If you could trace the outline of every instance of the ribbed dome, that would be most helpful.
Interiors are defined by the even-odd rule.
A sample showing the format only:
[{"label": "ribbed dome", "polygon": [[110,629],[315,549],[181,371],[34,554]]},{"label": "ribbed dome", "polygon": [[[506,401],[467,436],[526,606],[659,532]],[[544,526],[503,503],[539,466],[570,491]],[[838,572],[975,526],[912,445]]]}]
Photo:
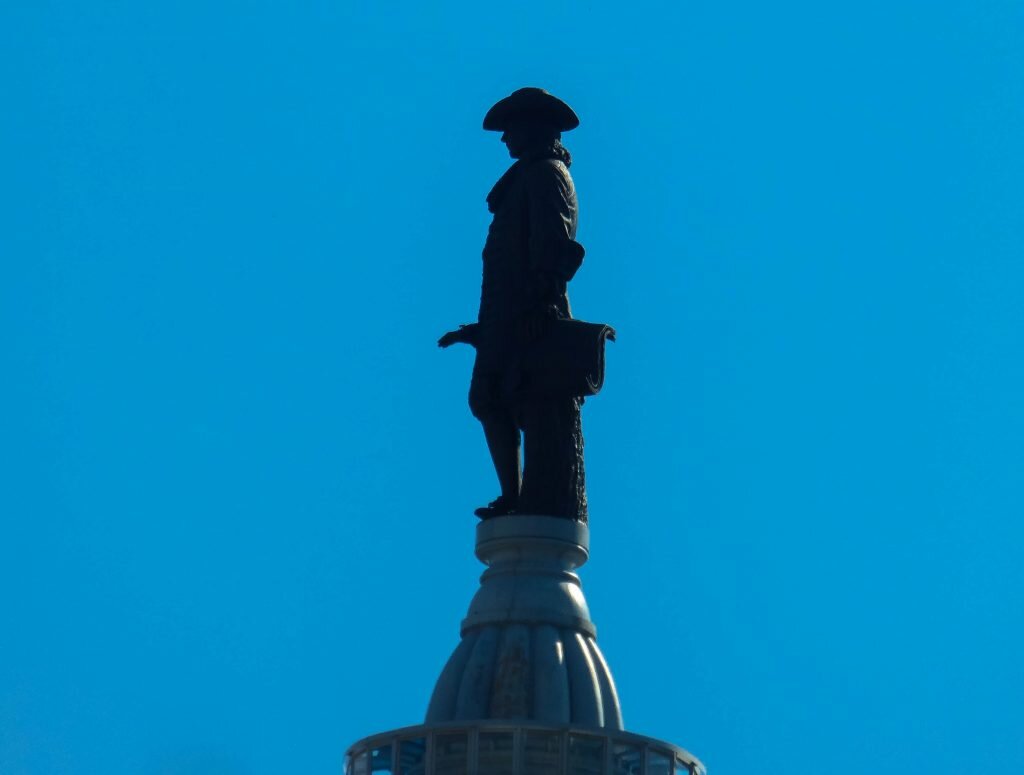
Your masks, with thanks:
[{"label": "ribbed dome", "polygon": [[575,569],[588,559],[589,534],[586,525],[556,517],[510,516],[486,520],[477,527],[477,556],[488,566],[462,626],[462,641],[449,659],[435,687],[426,718],[428,724],[456,721],[524,720],[602,728],[623,729],[621,713],[612,676],[595,640],[596,632]]}]

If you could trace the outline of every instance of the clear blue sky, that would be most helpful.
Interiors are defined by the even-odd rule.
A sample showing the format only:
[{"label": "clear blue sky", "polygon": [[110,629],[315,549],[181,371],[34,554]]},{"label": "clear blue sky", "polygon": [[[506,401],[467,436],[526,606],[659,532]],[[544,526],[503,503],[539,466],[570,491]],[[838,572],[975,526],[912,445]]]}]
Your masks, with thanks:
[{"label": "clear blue sky", "polygon": [[436,350],[436,336],[475,315],[488,190],[509,159],[479,122],[489,104],[521,85],[540,85],[567,99],[583,120],[565,142],[573,153],[587,261],[570,290],[577,315],[617,326],[605,392],[585,407],[594,557],[582,577],[631,730],[679,742],[704,759],[713,775],[974,772],[998,775],[1024,769],[1024,526],[1024,265],[1024,10],[1018,2],[674,2],[670,3],[34,2],[0,10],[3,197],[0,219],[0,771],[7,775],[262,775],[338,772],[346,745],[372,732],[419,722],[477,581],[472,509],[497,494],[481,435],[465,404],[471,352]]}]

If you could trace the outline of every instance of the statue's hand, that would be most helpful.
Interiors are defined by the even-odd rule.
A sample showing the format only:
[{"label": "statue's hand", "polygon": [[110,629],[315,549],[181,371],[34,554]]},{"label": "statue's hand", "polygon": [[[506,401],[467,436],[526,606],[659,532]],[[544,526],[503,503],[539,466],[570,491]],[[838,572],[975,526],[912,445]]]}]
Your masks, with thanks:
[{"label": "statue's hand", "polygon": [[438,346],[442,348],[446,348],[457,343],[467,343],[475,346],[475,339],[477,327],[475,323],[474,324],[462,325],[456,330],[445,333],[437,342]]},{"label": "statue's hand", "polygon": [[446,348],[459,341],[459,331],[449,331],[439,338],[437,343],[440,348]]}]

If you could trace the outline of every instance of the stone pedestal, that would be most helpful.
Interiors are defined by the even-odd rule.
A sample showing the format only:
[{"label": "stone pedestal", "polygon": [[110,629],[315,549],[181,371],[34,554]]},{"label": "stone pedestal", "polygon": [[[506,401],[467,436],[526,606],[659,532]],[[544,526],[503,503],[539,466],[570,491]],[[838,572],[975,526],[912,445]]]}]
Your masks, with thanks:
[{"label": "stone pedestal", "polygon": [[576,570],[589,558],[589,532],[586,525],[570,520],[532,516],[511,516],[486,520],[477,526],[476,556],[488,566],[462,625],[462,640],[450,658],[437,683],[426,715],[426,723],[474,720],[510,719],[622,729],[622,717],[612,676],[595,640],[596,633]]},{"label": "stone pedestal", "polygon": [[346,775],[381,773],[408,775],[703,775],[705,769],[692,755],[672,744],[625,732],[613,677],[596,643],[596,633],[576,570],[589,559],[589,531],[586,524],[552,517],[518,515],[490,519],[477,524],[476,555],[487,567],[461,627],[461,640],[446,664],[435,687],[423,725],[374,735],[353,745],[346,758]]}]

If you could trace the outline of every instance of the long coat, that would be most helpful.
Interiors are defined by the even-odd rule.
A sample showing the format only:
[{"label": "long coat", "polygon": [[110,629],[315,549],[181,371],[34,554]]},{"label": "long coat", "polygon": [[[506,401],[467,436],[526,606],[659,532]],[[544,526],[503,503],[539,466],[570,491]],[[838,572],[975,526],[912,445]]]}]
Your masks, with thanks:
[{"label": "long coat", "polygon": [[515,367],[520,338],[519,325],[525,315],[543,306],[554,306],[562,318],[572,318],[566,286],[579,266],[583,251],[575,240],[578,216],[578,205],[573,181],[565,164],[556,158],[518,160],[497,183],[488,198],[488,204],[494,215],[484,247],[480,306],[478,316],[479,329],[477,370],[503,372]]}]

